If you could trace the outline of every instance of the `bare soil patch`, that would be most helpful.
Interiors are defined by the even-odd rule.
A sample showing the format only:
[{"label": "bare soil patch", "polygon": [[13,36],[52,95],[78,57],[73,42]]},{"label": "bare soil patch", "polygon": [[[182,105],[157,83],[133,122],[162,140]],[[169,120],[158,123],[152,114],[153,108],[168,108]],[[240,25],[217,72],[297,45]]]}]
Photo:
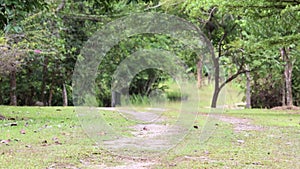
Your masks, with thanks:
[{"label": "bare soil patch", "polygon": [[129,161],[125,161],[124,165],[122,165],[111,167],[106,167],[106,169],[148,169],[150,166],[155,164],[155,162],[143,162],[131,161],[127,160]]},{"label": "bare soil patch", "polygon": [[270,110],[300,110],[300,107],[294,106],[277,106],[279,107],[275,107]]},{"label": "bare soil patch", "polygon": [[215,118],[221,121],[232,124],[235,132],[248,131],[259,131],[263,130],[263,127],[251,124],[251,119],[241,118],[234,117],[228,116],[217,114],[211,114],[210,116]]},{"label": "bare soil patch", "polygon": [[122,165],[113,166],[101,166],[101,168],[114,169],[132,168],[137,169],[142,169],[151,168],[151,166],[157,164],[158,160],[153,159],[159,157],[162,153],[166,152],[173,147],[175,141],[183,135],[187,131],[183,127],[172,125],[168,125],[166,122],[168,119],[160,114],[166,109],[160,109],[150,108],[145,111],[136,112],[132,110],[118,109],[104,109],[106,110],[117,111],[123,114],[124,117],[135,120],[137,124],[128,128],[133,137],[122,137],[112,140],[107,140],[102,143],[104,148],[116,155],[121,157],[118,161],[122,162]]}]

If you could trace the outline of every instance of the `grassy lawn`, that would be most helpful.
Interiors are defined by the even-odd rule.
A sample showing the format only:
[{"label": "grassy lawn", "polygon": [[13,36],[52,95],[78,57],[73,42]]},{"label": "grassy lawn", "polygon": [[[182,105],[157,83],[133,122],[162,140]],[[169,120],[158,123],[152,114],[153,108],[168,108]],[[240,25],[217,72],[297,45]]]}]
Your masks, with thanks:
[{"label": "grassy lawn", "polygon": [[76,166],[81,167],[86,164],[93,163],[97,164],[106,163],[115,163],[112,156],[97,147],[93,141],[89,139],[83,131],[74,111],[74,108],[69,108],[53,107],[49,108],[29,107],[16,107],[0,106],[0,113],[11,120],[4,120],[0,121],[0,139],[2,142],[0,145],[0,168],[60,168]]},{"label": "grassy lawn", "polygon": [[[101,168],[119,166],[126,168],[134,168],[138,165],[128,165],[140,162],[142,169],[145,162],[151,162],[151,166],[146,164],[144,168],[258,168],[297,168],[300,164],[300,114],[296,111],[274,111],[263,109],[241,110],[224,110],[219,112],[215,118],[206,115],[210,112],[209,106],[212,93],[212,87],[208,86],[200,90],[200,113],[196,113],[193,102],[186,104],[187,109],[183,112],[195,113],[195,122],[191,126],[191,130],[188,135],[171,150],[151,159],[133,160],[129,158],[111,154],[93,141],[84,131],[73,107],[22,107],[0,106],[0,114],[7,118],[0,121],[0,168],[79,168]],[[106,122],[112,126],[114,131],[122,135],[131,137],[131,126],[137,125],[135,121],[126,120],[118,113],[112,111],[98,110]],[[166,119],[165,124],[176,121],[181,111],[180,103],[169,103],[163,106],[168,110],[162,114]],[[232,86],[227,89],[225,105],[232,105],[240,101],[243,96]],[[140,107],[135,106],[136,110],[144,110],[146,104]],[[257,127],[252,130],[243,130],[237,131],[236,128],[245,129],[253,127]],[[90,122],[98,123],[96,119]],[[148,156],[144,153],[143,158]],[[197,129],[192,127],[197,125]]]},{"label": "grassy lawn", "polygon": [[[266,110],[235,110],[225,112],[222,116],[236,117],[242,119],[246,118],[251,120],[251,125],[259,126],[259,130],[245,131],[236,132],[233,125],[219,120],[214,121],[212,120],[209,122],[217,124],[217,128],[210,136],[208,140],[199,140],[199,136],[201,135],[201,131],[197,130],[193,130],[189,136],[180,144],[175,149],[171,150],[158,168],[186,168],[297,168],[300,164],[299,160],[300,158],[300,114],[295,112],[274,111]],[[201,121],[201,117],[197,121]]]},{"label": "grassy lawn", "polygon": [[[208,122],[218,126],[216,128],[207,140],[200,140],[201,130],[207,119],[200,114],[196,120],[194,125],[198,125],[200,129],[192,129],[189,135],[173,149],[166,153],[161,157],[154,159],[155,163],[151,168],[294,168],[300,165],[299,161],[300,143],[300,117],[299,112],[272,111],[271,110],[235,110],[227,111],[222,115],[227,116],[232,116],[242,119],[246,118],[250,120],[251,125],[260,126],[261,130],[245,131],[235,132],[232,124],[215,119]],[[82,129],[73,108],[49,107],[42,108],[36,107],[18,107],[0,106],[0,113],[11,120],[0,120],[0,139],[2,142],[0,145],[0,158],[1,168],[102,168],[105,166],[116,166],[125,163],[119,157],[109,153],[97,146],[94,141],[88,138]],[[134,125],[130,123],[122,125],[123,121],[111,112],[104,112],[109,116],[106,120],[114,121],[116,129]]]}]

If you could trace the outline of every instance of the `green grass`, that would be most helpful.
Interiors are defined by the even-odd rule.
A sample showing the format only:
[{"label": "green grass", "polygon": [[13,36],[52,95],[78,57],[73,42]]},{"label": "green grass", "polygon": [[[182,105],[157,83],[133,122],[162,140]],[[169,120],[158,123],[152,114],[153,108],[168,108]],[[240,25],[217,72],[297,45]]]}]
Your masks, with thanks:
[{"label": "green grass", "polygon": [[[262,131],[243,131],[238,133],[234,132],[231,124],[219,121],[209,121],[214,124],[217,123],[218,127],[207,140],[199,140],[201,134],[201,130],[207,119],[199,115],[194,124],[200,126],[200,129],[192,129],[190,134],[180,143],[173,149],[164,156],[159,159],[157,164],[152,168],[294,168],[299,165],[300,139],[300,115],[292,111],[276,111],[255,109],[253,110],[231,110],[224,113],[224,115],[251,119],[251,124],[260,126],[265,129]],[[48,167],[59,168],[70,167],[89,168],[88,166],[94,164],[105,164],[109,166],[117,165],[123,163],[114,156],[102,149],[96,146],[94,142],[84,133],[77,118],[73,108],[68,108],[54,107],[50,108],[28,107],[18,107],[0,106],[0,111],[2,115],[11,118],[15,118],[15,120],[8,120],[0,121],[0,140],[11,140],[7,145],[0,143],[0,168],[39,168],[44,168]],[[101,112],[106,114],[106,120],[113,122],[117,130],[122,128],[124,132],[128,132],[124,128],[134,124],[129,122],[126,124],[111,112]],[[164,115],[174,119],[179,112],[171,111]],[[18,126],[10,126],[10,124],[16,122]],[[25,130],[25,134],[20,133],[21,129]],[[238,140],[243,140],[245,143],[239,143]]]},{"label": "green grass", "polygon": [[[257,110],[240,110],[228,111],[222,115],[253,119],[252,120],[251,124],[260,126],[264,129],[261,131],[251,131],[233,132],[233,126],[228,123],[212,120],[209,123],[218,124],[217,129],[213,131],[208,140],[199,140],[201,135],[201,130],[192,130],[185,140],[174,149],[170,151],[156,168],[279,168],[294,168],[300,165],[299,161],[300,143],[300,114],[295,114],[292,112],[261,110],[255,109]],[[203,126],[203,117],[201,115],[196,121],[199,126]],[[239,143],[239,140],[243,140],[243,143]]]},{"label": "green grass", "polygon": [[[49,167],[60,168],[76,166],[80,167],[84,166],[84,163],[99,164],[105,163],[109,165],[117,163],[117,160],[107,152],[96,146],[95,142],[88,137],[83,130],[75,113],[74,108],[50,107],[41,108],[37,107],[20,107],[0,106],[0,114],[1,114],[8,118],[13,118],[16,120],[6,120],[0,121],[0,140],[11,140],[7,145],[3,143],[0,144],[0,168],[44,168]],[[17,123],[17,126],[11,126],[11,123]],[[21,130],[25,130],[25,134],[20,133]],[[107,118],[112,118],[111,113]],[[109,114],[108,111],[104,113]],[[119,125],[115,123],[117,127]]]},{"label": "green grass", "polygon": [[[253,131],[247,131],[235,132],[232,124],[210,118],[203,116],[211,111],[207,106],[209,106],[212,89],[209,85],[199,91],[202,98],[200,105],[200,114],[194,111],[193,102],[190,102],[184,112],[195,113],[194,124],[190,123],[191,129],[189,134],[174,148],[167,152],[162,156],[157,156],[154,160],[156,164],[150,167],[155,168],[264,168],[296,168],[300,165],[299,161],[300,157],[300,116],[299,111],[275,111],[264,109],[225,110],[221,112],[225,116],[250,119],[249,124],[261,127],[263,130]],[[14,168],[18,169],[27,168],[101,168],[105,166],[115,166],[125,164],[127,161],[106,151],[96,144],[84,131],[73,107],[22,107],[0,106],[0,114],[12,120],[0,120],[0,140],[10,140],[9,144],[0,143],[0,168]],[[126,136],[131,136],[129,126],[134,126],[136,122],[124,119],[120,114],[109,111],[99,111],[99,114],[108,125],[116,132]],[[168,119],[167,123],[173,123],[178,117],[181,110],[178,101],[162,105],[168,110],[161,114]],[[240,101],[243,96],[239,92],[234,86],[227,89],[226,100],[225,104],[233,104]],[[145,110],[146,105],[134,107],[138,110]],[[216,127],[216,129],[204,128],[204,124],[212,124],[208,127]],[[201,139],[204,132],[210,136],[205,139]],[[199,129],[194,129],[193,126],[199,126]],[[18,126],[10,126],[15,122]],[[20,131],[25,131],[25,134],[21,134]]]}]

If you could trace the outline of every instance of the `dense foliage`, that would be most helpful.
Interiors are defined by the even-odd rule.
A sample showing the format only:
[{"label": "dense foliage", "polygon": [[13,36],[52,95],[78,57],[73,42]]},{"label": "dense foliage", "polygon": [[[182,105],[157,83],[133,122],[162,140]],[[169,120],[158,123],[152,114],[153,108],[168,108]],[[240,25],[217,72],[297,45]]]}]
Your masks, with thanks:
[{"label": "dense foliage", "polygon": [[[252,107],[271,107],[283,105],[300,105],[300,79],[298,75],[300,71],[299,53],[300,31],[300,2],[291,0],[260,0],[240,1],[218,0],[189,0],[185,1],[171,0],[105,0],[101,1],[91,0],[63,0],[59,1],[25,0],[0,0],[0,104],[23,105],[72,105],[72,76],[76,61],[85,42],[98,30],[111,21],[134,12],[160,12],[179,16],[197,25],[206,35],[213,45],[216,53],[214,58],[215,74],[211,76],[208,69],[203,65],[200,72],[214,79],[215,91],[212,106],[216,106],[217,97],[222,89],[226,84],[236,80],[243,89],[251,91],[246,96],[250,98]],[[165,35],[137,35],[121,42],[110,51],[104,61],[99,66],[96,80],[98,101],[100,106],[109,106],[111,101],[111,86],[112,74],[120,63],[132,53],[140,49],[150,49],[155,48],[171,51],[184,60],[187,66],[186,71],[192,72],[197,78],[198,58],[193,51],[183,50],[182,44]],[[138,74],[134,79],[130,88],[130,94],[135,95],[147,96],[158,89],[163,92],[166,87],[165,83],[171,78],[168,74],[154,69],[148,69]],[[224,80],[217,74],[219,68],[224,68],[226,76]],[[247,78],[249,82],[246,86]]]}]

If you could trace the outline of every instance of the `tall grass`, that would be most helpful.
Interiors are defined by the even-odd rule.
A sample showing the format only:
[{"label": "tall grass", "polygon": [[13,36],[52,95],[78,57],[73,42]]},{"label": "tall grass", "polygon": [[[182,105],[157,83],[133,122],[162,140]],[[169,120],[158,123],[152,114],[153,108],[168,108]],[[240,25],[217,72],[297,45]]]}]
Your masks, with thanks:
[{"label": "tall grass", "polygon": [[[132,95],[127,99],[122,98],[122,106],[134,105],[135,106],[152,106],[150,107],[158,106],[158,107],[163,105],[168,107],[172,107],[174,108],[180,106],[180,103],[187,101],[192,102],[191,106],[193,105],[197,105],[201,108],[209,108],[211,104],[214,88],[213,84],[205,85],[199,89],[195,88],[195,85],[190,83],[185,84],[184,89],[181,89],[178,84],[174,81],[168,81],[163,84],[169,87],[163,91],[160,91],[160,93],[148,96],[137,94],[139,95]],[[234,84],[229,84],[224,87],[221,91],[219,95],[218,104],[216,105],[222,106],[226,105],[228,107],[234,106],[235,104],[243,101],[244,95],[243,91],[233,83]]]}]

